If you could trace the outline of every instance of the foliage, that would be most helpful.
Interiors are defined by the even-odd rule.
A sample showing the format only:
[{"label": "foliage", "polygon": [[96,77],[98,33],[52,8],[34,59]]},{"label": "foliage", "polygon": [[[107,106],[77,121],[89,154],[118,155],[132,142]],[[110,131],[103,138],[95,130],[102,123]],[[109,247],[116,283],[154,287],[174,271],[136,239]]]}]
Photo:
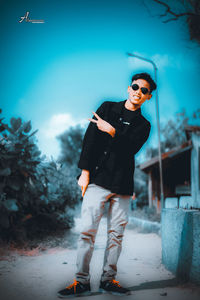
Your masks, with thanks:
[{"label": "foliage", "polygon": [[[191,123],[197,123],[200,118],[200,108],[192,114],[189,118],[184,110],[176,114],[175,118],[168,120],[166,124],[161,124],[161,149],[162,153],[167,151],[186,142],[185,127]],[[147,177],[144,172],[140,171],[140,169],[136,167],[135,174],[135,190],[137,201],[137,207],[142,207],[147,204],[148,194],[147,185],[148,187],[147,181]],[[146,150],[146,159],[150,159],[158,155],[158,151],[157,147],[148,147]]]},{"label": "foliage", "polygon": [[[184,109],[182,112],[176,114],[175,118],[170,120],[165,124],[161,124],[161,151],[164,152],[168,151],[174,147],[178,146],[186,142],[185,127],[186,126],[190,124],[188,123],[198,122],[199,119],[200,121],[200,109],[198,109],[191,115],[193,116],[188,117]],[[151,158],[158,155],[158,151],[157,147],[151,147],[147,148],[146,153],[147,158]]]},{"label": "foliage", "polygon": [[84,129],[79,125],[78,125],[74,127],[71,127],[62,134],[57,137],[60,142],[61,150],[61,154],[58,160],[61,163],[63,163],[69,166],[73,166],[78,164],[78,159],[79,161],[82,146],[82,142],[84,133]]},{"label": "foliage", "polygon": [[161,5],[165,8],[165,12],[159,16],[163,18],[163,22],[166,23],[171,21],[175,21],[183,17],[186,17],[186,21],[188,26],[190,35],[190,39],[193,40],[197,41],[197,43],[200,43],[200,1],[198,0],[187,0],[171,1],[167,0],[163,1],[157,0],[152,0],[155,2]]},{"label": "foliage", "polygon": [[23,122],[21,118],[11,118],[9,125],[3,122],[2,117],[0,120],[0,237],[9,239],[28,238],[52,231],[58,228],[68,228],[72,226],[73,222],[72,209],[80,197],[77,190],[72,182],[72,177],[75,176],[75,170],[63,167],[53,161],[45,161],[45,156],[41,157],[41,153],[36,145],[35,134],[38,130],[32,131],[31,121]]},{"label": "foliage", "polygon": [[134,217],[146,220],[153,222],[160,222],[161,215],[160,214],[156,212],[156,208],[154,207],[150,207],[146,205],[140,208],[137,208],[137,210],[134,210],[131,215]]},{"label": "foliage", "polygon": [[134,183],[134,191],[136,196],[137,202],[137,207],[141,207],[148,203],[148,177],[145,173],[141,171],[139,167],[137,167],[135,168]]}]

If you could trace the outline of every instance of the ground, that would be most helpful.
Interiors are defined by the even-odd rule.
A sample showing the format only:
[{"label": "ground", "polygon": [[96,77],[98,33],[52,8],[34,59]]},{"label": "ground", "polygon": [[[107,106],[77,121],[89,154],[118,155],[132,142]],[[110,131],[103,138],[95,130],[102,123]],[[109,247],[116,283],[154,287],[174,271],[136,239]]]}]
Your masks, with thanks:
[{"label": "ground", "polygon": [[[33,300],[37,299],[50,300],[57,299],[56,292],[72,282],[76,268],[76,244],[79,231],[81,227],[80,223],[80,219],[76,219],[76,225],[66,237],[66,242],[62,243],[57,247],[45,249],[37,248],[31,251],[14,251],[2,257],[0,263],[0,288],[1,300],[16,300],[20,299]],[[125,233],[123,244],[123,249],[118,264],[118,275],[116,279],[123,285],[130,288],[132,292],[131,296],[123,296],[123,298],[138,300],[156,300],[161,299],[172,300],[195,300],[200,299],[200,288],[192,284],[178,284],[174,276],[161,264],[161,238],[156,234],[151,233],[147,234],[141,233],[131,227],[127,227]],[[101,271],[106,240],[105,234],[106,230],[106,220],[103,219],[97,236],[94,254],[91,263],[91,285],[93,293],[91,297],[83,297],[97,300],[102,299],[116,299],[117,296],[98,293],[98,287]],[[69,239],[73,241],[69,247]]]}]

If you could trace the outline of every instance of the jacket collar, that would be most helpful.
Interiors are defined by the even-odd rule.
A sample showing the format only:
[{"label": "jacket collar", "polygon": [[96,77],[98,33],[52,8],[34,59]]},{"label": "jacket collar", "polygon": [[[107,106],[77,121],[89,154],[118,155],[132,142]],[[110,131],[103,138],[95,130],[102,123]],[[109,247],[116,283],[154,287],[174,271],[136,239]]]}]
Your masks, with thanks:
[{"label": "jacket collar", "polygon": [[[113,111],[118,114],[120,115],[122,112],[125,105],[125,102],[128,100],[123,100],[125,101],[115,102],[112,108],[112,112]],[[141,108],[140,108],[135,111],[133,112],[137,115],[141,115]]]}]

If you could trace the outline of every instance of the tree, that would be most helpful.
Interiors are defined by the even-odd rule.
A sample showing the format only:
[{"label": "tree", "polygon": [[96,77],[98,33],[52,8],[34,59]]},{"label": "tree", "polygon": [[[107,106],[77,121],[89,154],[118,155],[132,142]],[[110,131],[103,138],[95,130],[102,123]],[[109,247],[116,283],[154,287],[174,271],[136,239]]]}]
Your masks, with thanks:
[{"label": "tree", "polygon": [[[163,19],[163,23],[167,23],[171,21],[175,21],[183,17],[186,17],[186,21],[188,25],[189,29],[190,37],[191,40],[194,40],[200,43],[200,1],[198,0],[179,0],[171,2],[171,5],[169,0],[162,1],[158,0],[152,0],[155,2],[161,5],[165,8],[165,12],[159,16]],[[173,4],[177,4],[175,5],[180,7],[178,8],[172,8]]]},{"label": "tree", "polygon": [[61,153],[59,159],[58,157],[58,162],[63,163],[69,166],[77,166],[81,151],[83,138],[84,133],[84,129],[79,125],[78,125],[74,127],[71,127],[62,134],[57,137],[60,142],[61,148]]},{"label": "tree", "polygon": [[136,196],[137,200],[137,206],[140,207],[141,207],[148,204],[148,177],[145,173],[141,171],[139,167],[136,165],[135,171],[134,174],[134,192]]},{"label": "tree", "polygon": [[10,240],[14,240],[39,237],[56,230],[70,228],[73,224],[73,217],[72,210],[80,198],[80,193],[77,189],[72,178],[72,169],[62,167],[54,161],[45,161],[45,157],[41,157],[41,153],[37,146],[35,136],[36,130],[31,133],[32,127],[30,121],[25,122],[20,118],[11,118],[10,124],[5,124],[2,117],[0,120],[0,238]]},{"label": "tree", "polygon": [[[170,120],[165,124],[161,124],[161,151],[164,152],[169,151],[169,150],[186,142],[185,127],[191,123],[198,122],[199,119],[200,121],[200,109],[198,109],[194,112],[193,112],[192,116],[188,117],[185,110],[182,111],[176,114],[175,118]],[[146,151],[146,157],[151,158],[158,155],[158,151],[157,148],[153,147],[149,147]]]},{"label": "tree", "polygon": [[73,127],[71,127],[63,133],[57,137],[60,143],[61,149],[61,153],[58,159],[58,161],[61,165],[63,170],[66,175],[66,179],[65,180],[70,188],[71,192],[71,196],[72,196],[74,200],[73,201],[74,204],[78,204],[78,200],[82,199],[81,198],[81,190],[77,183],[77,177],[80,173],[80,169],[78,167],[78,163],[80,156],[80,155],[82,148],[82,143],[85,130],[79,125]]}]

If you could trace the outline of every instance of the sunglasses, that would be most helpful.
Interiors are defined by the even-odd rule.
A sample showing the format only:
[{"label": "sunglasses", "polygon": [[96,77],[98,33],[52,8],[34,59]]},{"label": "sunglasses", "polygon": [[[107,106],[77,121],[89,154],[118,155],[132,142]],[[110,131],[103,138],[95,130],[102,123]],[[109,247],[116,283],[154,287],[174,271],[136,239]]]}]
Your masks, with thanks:
[{"label": "sunglasses", "polygon": [[142,87],[140,88],[138,84],[134,84],[131,86],[134,91],[139,90],[137,89],[141,89],[143,95],[144,93],[144,95],[147,94],[149,92],[148,88]]}]

